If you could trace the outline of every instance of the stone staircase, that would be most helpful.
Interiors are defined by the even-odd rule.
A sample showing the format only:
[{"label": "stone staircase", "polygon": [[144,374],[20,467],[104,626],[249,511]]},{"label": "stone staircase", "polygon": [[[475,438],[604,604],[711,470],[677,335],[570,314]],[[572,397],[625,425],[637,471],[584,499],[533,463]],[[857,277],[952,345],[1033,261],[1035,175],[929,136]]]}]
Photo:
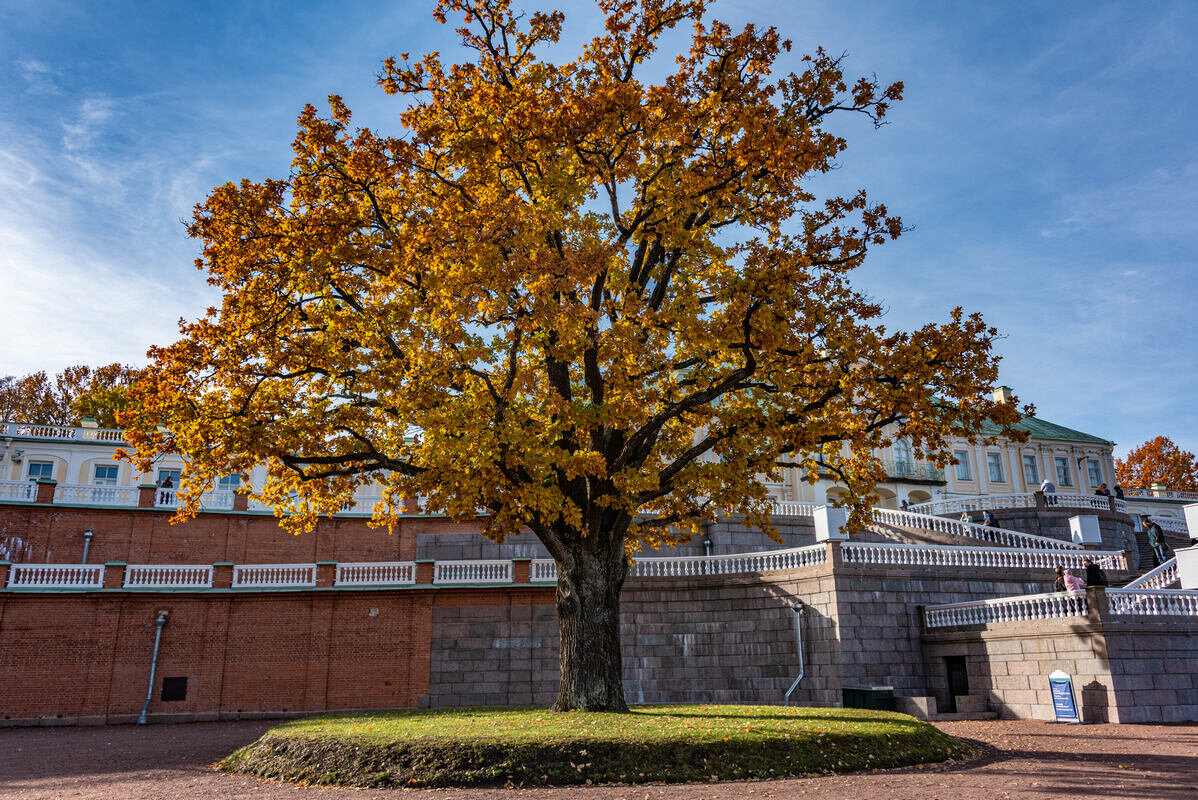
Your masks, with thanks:
[{"label": "stone staircase", "polygon": [[957,712],[938,712],[936,697],[895,697],[897,711],[928,721],[955,721],[972,720],[981,721],[998,719],[998,712],[989,709],[989,700],[985,696],[968,695],[955,697]]}]

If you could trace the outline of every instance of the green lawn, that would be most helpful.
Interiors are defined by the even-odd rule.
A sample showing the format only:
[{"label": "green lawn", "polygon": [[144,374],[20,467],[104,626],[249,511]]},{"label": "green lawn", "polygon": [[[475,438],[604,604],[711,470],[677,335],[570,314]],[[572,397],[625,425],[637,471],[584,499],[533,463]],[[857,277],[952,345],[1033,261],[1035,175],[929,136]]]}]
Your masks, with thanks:
[{"label": "green lawn", "polygon": [[300,782],[357,786],[441,786],[672,782],[746,779],[894,767],[969,756],[970,750],[926,723],[898,713],[849,709],[823,709],[762,706],[643,706],[626,714],[552,713],[542,709],[456,709],[319,716],[285,723],[218,763],[220,769]]}]

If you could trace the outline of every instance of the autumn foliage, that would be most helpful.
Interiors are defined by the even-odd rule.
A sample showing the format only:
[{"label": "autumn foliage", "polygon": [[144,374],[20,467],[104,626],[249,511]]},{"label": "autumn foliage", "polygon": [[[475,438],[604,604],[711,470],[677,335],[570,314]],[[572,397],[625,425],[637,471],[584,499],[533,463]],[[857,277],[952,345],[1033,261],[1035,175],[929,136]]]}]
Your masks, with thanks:
[{"label": "autumn foliage", "polygon": [[128,387],[137,377],[137,369],[114,363],[94,368],[84,365],[71,366],[51,378],[43,370],[20,377],[8,376],[0,378],[0,420],[45,425],[78,425],[85,416],[95,419],[100,427],[117,427],[116,415],[126,404]]},{"label": "autumn foliage", "polygon": [[1198,491],[1198,460],[1192,452],[1181,450],[1169,437],[1157,436],[1129,452],[1126,459],[1116,459],[1115,463],[1117,480],[1120,486],[1146,489],[1158,484],[1169,490],[1178,491]]},{"label": "autumn foliage", "polygon": [[[819,51],[798,61],[774,28],[734,30],[707,17],[705,0],[600,0],[607,26],[572,60],[544,60],[563,28],[560,11],[517,18],[507,0],[441,0],[436,15],[464,19],[460,34],[471,61],[447,65],[437,53],[388,59],[378,81],[406,103],[399,137],[352,127],[350,110],[334,95],[326,117],[310,106],[301,114],[288,178],[225,184],[198,207],[189,232],[204,243],[198,265],[225,295],[221,307],[183,327],[180,342],[153,350],[154,367],[139,386],[129,436],[143,462],[173,449],[188,456],[184,515],[213,478],[265,462],[270,476],[260,494],[298,532],[363,484],[380,483],[387,494],[375,511],[380,524],[397,515],[402,497],[422,496],[428,512],[480,519],[484,534],[496,540],[529,528],[558,562],[563,684],[556,708],[621,709],[618,604],[630,554],[676,543],[730,510],[768,529],[770,505],[760,479],[789,465],[841,474],[858,520],[883,469],[873,451],[900,434],[932,461],[950,462],[949,435],[972,435],[986,419],[1005,427],[1019,416],[987,395],[997,376],[993,328],[961,310],[912,332],[890,331],[879,322],[883,309],[847,282],[870,248],[901,235],[902,221],[864,194],[818,198],[809,183],[843,156],[847,141],[824,126],[836,114],[880,125],[903,86],[845,77],[840,59]],[[660,36],[679,25],[694,28],[689,51],[655,58]],[[641,78],[650,63],[667,71],[657,84]]]}]

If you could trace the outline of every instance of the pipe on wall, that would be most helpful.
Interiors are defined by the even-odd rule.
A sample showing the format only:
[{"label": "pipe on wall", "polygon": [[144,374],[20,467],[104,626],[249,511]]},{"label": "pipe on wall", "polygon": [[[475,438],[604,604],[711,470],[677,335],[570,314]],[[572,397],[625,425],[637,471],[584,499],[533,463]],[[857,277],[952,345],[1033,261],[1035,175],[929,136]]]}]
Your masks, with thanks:
[{"label": "pipe on wall", "polygon": [[805,605],[801,600],[795,599],[790,607],[794,611],[798,659],[798,672],[797,676],[785,694],[785,704],[790,706],[790,699],[792,694],[798,687],[805,676],[805,668],[803,651],[804,647],[802,628],[802,622]]},{"label": "pipe on wall", "polygon": [[147,693],[137,724],[142,725],[146,724],[148,708],[153,695],[156,667],[162,632],[167,620],[168,610],[160,610],[156,620],[156,629],[152,655]]}]

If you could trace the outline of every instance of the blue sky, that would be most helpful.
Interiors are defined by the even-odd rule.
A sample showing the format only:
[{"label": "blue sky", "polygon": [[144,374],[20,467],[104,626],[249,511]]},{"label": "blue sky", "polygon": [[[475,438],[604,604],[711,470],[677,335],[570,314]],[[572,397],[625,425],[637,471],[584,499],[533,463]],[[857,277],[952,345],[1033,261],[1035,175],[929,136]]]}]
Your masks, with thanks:
[{"label": "blue sky", "polygon": [[[915,229],[878,251],[854,282],[887,305],[891,328],[943,319],[954,304],[981,311],[1004,333],[1002,378],[1047,419],[1116,440],[1118,454],[1161,432],[1198,452],[1194,303],[1198,257],[1198,114],[1194,102],[1198,4],[1190,2],[723,2],[714,4],[717,18],[776,26],[804,53],[817,45],[848,54],[847,70],[906,82],[906,97],[880,132],[856,121],[842,127],[851,144],[840,169],[817,187],[829,191],[864,186]],[[179,317],[193,318],[218,300],[192,265],[199,247],[184,235],[183,222],[211,187],[229,180],[286,175],[296,115],[306,102],[320,106],[331,91],[345,96],[359,123],[395,132],[402,102],[385,96],[373,83],[382,57],[439,48],[447,60],[464,58],[449,27],[431,21],[432,0],[333,3],[269,2],[124,3],[0,0],[0,298],[0,375],[59,369],[73,363],[143,362],[147,346],[173,340]],[[591,2],[567,2],[566,46],[586,38],[598,17]]]}]

